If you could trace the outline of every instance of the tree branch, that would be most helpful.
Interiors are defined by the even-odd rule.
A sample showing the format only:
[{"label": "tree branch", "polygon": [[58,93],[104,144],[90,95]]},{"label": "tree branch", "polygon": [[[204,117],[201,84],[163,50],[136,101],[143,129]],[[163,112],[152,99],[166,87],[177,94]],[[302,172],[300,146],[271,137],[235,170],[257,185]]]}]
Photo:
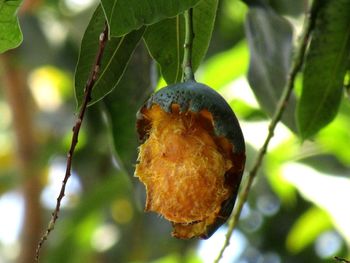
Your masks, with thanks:
[{"label": "tree branch", "polygon": [[91,101],[91,97],[92,89],[97,79],[105,46],[108,39],[108,27],[106,22],[105,27],[99,38],[99,47],[94,64],[84,90],[84,100],[79,112],[78,117],[75,124],[73,128],[73,132],[71,144],[70,148],[67,155],[67,159],[66,170],[59,195],[57,199],[56,208],[52,214],[51,219],[45,232],[38,244],[35,256],[35,260],[38,261],[39,259],[41,249],[44,243],[47,239],[49,234],[53,230],[58,217],[62,200],[65,194],[66,185],[71,174],[72,160],[75,148],[78,142],[78,138],[80,130],[85,114],[88,103]]},{"label": "tree branch", "polygon": [[214,263],[218,263],[221,259],[225,250],[228,246],[233,232],[238,222],[239,217],[242,210],[243,206],[247,199],[252,184],[265,156],[270,141],[274,135],[274,131],[282,116],[287,106],[289,98],[293,89],[296,76],[302,66],[310,36],[315,24],[315,21],[318,9],[319,0],[314,0],[304,28],[298,50],[296,51],[296,55],[287,78],[286,84],[275,112],[268,129],[268,134],[263,145],[260,150],[252,168],[248,174],[244,185],[241,191],[240,191],[238,200],[232,215],[229,221],[229,227],[226,234],[225,241]]}]

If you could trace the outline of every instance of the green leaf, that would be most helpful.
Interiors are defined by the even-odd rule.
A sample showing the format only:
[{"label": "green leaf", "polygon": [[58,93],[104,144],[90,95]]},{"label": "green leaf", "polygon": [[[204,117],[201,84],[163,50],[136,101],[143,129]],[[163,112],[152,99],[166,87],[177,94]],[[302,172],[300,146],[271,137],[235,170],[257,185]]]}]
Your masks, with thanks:
[{"label": "green leaf", "polygon": [[223,52],[217,54],[212,57],[205,62],[203,66],[205,73],[201,82],[205,83],[211,87],[218,89],[222,88],[223,86],[240,77],[245,75],[248,69],[249,54],[247,42],[243,41],[238,43],[232,48]]},{"label": "green leaf", "polygon": [[194,7],[193,12],[193,19],[194,35],[192,51],[192,66],[195,71],[199,66],[206,54],[211,38],[215,20],[216,18],[216,14],[218,6],[218,0],[201,0],[198,5]]},{"label": "green leaf", "polygon": [[321,144],[321,149],[331,153],[336,156],[338,160],[340,160],[347,168],[350,164],[350,156],[348,151],[344,150],[344,146],[349,144],[350,140],[350,104],[344,99],[340,107],[340,110],[333,122],[318,133],[316,137],[316,141]]},{"label": "green leaf", "polygon": [[101,2],[110,26],[110,34],[113,36],[121,36],[126,34],[145,25],[150,25],[167,18],[173,17],[196,5],[200,0],[144,0],[141,1],[137,0],[101,0]]},{"label": "green leaf", "polygon": [[182,59],[183,55],[184,31],[184,20],[182,16],[179,15],[174,18],[163,20],[160,22],[148,27],[146,31],[144,36],[144,40],[152,57],[155,59],[160,66],[163,77],[168,84],[175,83],[181,81],[182,73]]},{"label": "green leaf", "polygon": [[319,235],[324,231],[332,228],[332,221],[330,217],[326,212],[321,209],[316,207],[312,207],[299,217],[298,219],[292,227],[288,234],[286,242],[288,250],[294,253],[300,252],[308,246],[312,244]]},{"label": "green leaf", "polygon": [[[144,32],[145,28],[144,27],[119,38],[112,38],[107,42],[102,59],[98,77],[92,91],[92,99],[89,105],[91,105],[104,97],[116,87],[123,74],[133,52],[140,40]],[[75,75],[75,89],[77,104],[80,106],[83,100],[85,86],[95,61],[99,46],[99,37],[105,26],[105,17],[102,9],[99,5],[92,17],[84,35],[82,41],[80,53]]]},{"label": "green leaf", "polygon": [[[274,12],[270,7],[261,5],[256,5],[251,7],[247,15],[246,24],[246,31],[250,52],[250,62],[248,74],[248,81],[257,99],[263,110],[271,116],[274,114],[286,82],[289,71],[290,65],[292,46],[292,37],[293,35],[292,28],[288,21]],[[294,116],[295,108],[295,97],[291,96],[286,110],[282,118],[282,122],[286,124],[291,130],[296,131],[296,125]]]},{"label": "green leaf", "polygon": [[20,29],[18,19],[16,14],[19,7],[22,1],[18,0],[0,0],[0,54],[8,50],[19,46],[23,39],[22,33]]},{"label": "green leaf", "polygon": [[[144,39],[152,57],[157,61],[161,68],[162,75],[168,84],[172,84],[181,81],[182,73],[183,48],[185,32],[183,15],[179,15],[173,18],[164,20],[150,26],[149,26],[145,34]],[[207,51],[210,42],[215,19],[218,2],[217,0],[203,0],[193,8],[193,20],[194,34],[192,54],[192,64],[194,72],[198,68]]]},{"label": "green leaf", "polygon": [[118,88],[113,91],[109,96],[104,99],[105,104],[109,117],[109,122],[111,126],[114,144],[118,156],[122,166],[132,175],[136,161],[138,142],[135,126],[136,118],[136,112],[152,91],[150,71],[151,63],[151,59],[148,55],[145,47],[141,46],[136,49],[135,53],[130,62],[130,67],[126,70],[124,75],[118,85]]},{"label": "green leaf", "polygon": [[321,129],[333,120],[338,111],[343,91],[343,84],[350,53],[350,2],[347,0],[331,0],[326,1],[322,1],[322,5],[319,10],[309,49],[307,55],[304,69],[302,94],[298,105],[297,116],[299,132],[302,138],[306,139],[314,135]]}]

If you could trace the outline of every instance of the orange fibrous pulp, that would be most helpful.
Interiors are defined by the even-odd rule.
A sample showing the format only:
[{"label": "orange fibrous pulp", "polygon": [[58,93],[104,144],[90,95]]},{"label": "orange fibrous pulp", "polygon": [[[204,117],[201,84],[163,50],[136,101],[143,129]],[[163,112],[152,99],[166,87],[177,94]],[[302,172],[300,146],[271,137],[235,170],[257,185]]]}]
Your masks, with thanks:
[{"label": "orange fibrous pulp", "polygon": [[214,222],[220,211],[222,203],[232,194],[232,189],[226,182],[227,172],[233,168],[232,155],[232,146],[226,138],[215,136],[212,117],[210,111],[204,110],[197,113],[188,111],[183,113],[179,111],[179,105],[173,105],[171,113],[165,112],[159,105],[154,105],[149,109],[144,108],[141,112],[148,123],[147,138],[140,147],[139,152],[138,163],[134,174],[146,185],[147,197],[145,210],[157,212],[165,218],[173,223],[174,229],[173,235],[182,238],[205,235],[206,227]]}]

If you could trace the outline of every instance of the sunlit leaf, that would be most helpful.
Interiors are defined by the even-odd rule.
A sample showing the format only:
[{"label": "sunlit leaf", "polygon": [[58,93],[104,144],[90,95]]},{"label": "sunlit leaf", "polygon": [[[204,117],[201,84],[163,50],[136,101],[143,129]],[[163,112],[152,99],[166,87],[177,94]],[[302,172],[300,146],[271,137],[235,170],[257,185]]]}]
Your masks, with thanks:
[{"label": "sunlit leaf", "polygon": [[[170,84],[181,81],[182,73],[183,49],[185,32],[183,15],[179,15],[169,19],[163,20],[151,26],[149,26],[144,36],[145,42],[152,56],[160,65],[162,74],[167,83]],[[208,48],[212,32],[215,19],[218,1],[216,0],[203,0],[193,8],[193,20],[194,34],[192,54],[192,64],[194,71],[198,68],[200,63],[204,57]]]},{"label": "sunlit leaf", "polygon": [[256,108],[253,107],[247,103],[242,100],[238,100],[240,99],[229,102],[230,105],[232,109],[235,109],[235,113],[238,117],[238,118],[249,121],[255,121],[264,120],[266,119],[266,115],[260,110]]},{"label": "sunlit leaf", "polygon": [[298,253],[313,243],[318,236],[324,231],[332,228],[332,222],[328,214],[324,211],[316,207],[312,207],[299,217],[292,227],[287,236],[286,244],[288,249],[289,250],[294,253]]},{"label": "sunlit leaf", "polygon": [[323,1],[319,11],[306,59],[303,80],[303,89],[298,107],[297,116],[300,135],[304,140],[312,136],[334,119],[338,111],[343,91],[343,83],[349,59],[350,51],[350,1],[346,0]]},{"label": "sunlit leaf", "polygon": [[246,14],[248,10],[248,6],[242,2],[244,1],[234,1],[224,0],[226,1],[221,1],[220,6],[221,7],[220,14],[218,17],[218,23],[220,26],[220,30],[225,36],[229,36],[233,39],[238,39],[242,38],[244,34],[244,30],[243,26]]},{"label": "sunlit leaf", "polygon": [[[246,24],[246,31],[250,52],[250,62],[248,74],[248,80],[261,106],[271,117],[274,113],[286,82],[290,66],[293,33],[292,28],[288,21],[274,12],[270,7],[261,5],[251,6],[247,15]],[[295,97],[291,96],[286,110],[282,118],[283,122],[294,131],[296,131],[296,126],[294,117],[295,105]]]},{"label": "sunlit leaf", "polygon": [[348,100],[349,98],[350,100],[350,62],[349,64],[346,75],[345,76],[344,81],[344,85]]},{"label": "sunlit leaf", "polygon": [[150,25],[167,18],[173,17],[196,5],[200,0],[145,0],[141,1],[137,0],[102,0],[101,2],[110,26],[112,36],[121,36],[140,28],[144,25]]},{"label": "sunlit leaf", "polygon": [[332,123],[319,132],[319,133],[316,137],[316,141],[320,143],[321,147],[325,149],[327,152],[331,152],[333,154],[346,166],[350,166],[350,155],[348,151],[343,148],[347,145],[349,145],[350,139],[350,106],[348,102],[344,100],[340,108],[340,112],[339,113]]},{"label": "sunlit leaf", "polygon": [[[115,38],[112,37],[106,44],[98,76],[92,92],[92,98],[90,105],[101,99],[113,90],[117,85],[123,74],[131,56],[136,46],[144,33],[145,27],[138,30],[131,32],[123,37]],[[75,87],[76,97],[78,105],[81,105],[84,95],[85,86],[95,61],[99,46],[99,37],[105,26],[105,17],[101,7],[99,5],[92,17],[82,40],[80,53],[75,75]]]},{"label": "sunlit leaf", "polygon": [[19,46],[22,41],[23,37],[19,25],[18,19],[16,14],[19,7],[22,1],[20,0],[0,0],[0,54],[4,52],[9,49],[15,48],[15,47]]},{"label": "sunlit leaf", "polygon": [[244,41],[242,41],[229,50],[219,53],[208,60],[203,64],[204,73],[202,81],[211,87],[218,89],[239,77],[244,75],[247,72],[248,68],[249,55],[247,43]]}]

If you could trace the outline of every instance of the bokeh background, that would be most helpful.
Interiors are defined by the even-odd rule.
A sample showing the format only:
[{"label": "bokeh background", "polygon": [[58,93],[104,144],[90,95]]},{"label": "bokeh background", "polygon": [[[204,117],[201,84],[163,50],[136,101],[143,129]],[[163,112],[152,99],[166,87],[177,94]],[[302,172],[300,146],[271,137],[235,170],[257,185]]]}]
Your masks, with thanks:
[{"label": "bokeh background", "polygon": [[[0,56],[0,263],[33,262],[37,242],[45,230],[55,205],[65,170],[66,154],[69,147],[77,110],[74,95],[74,72],[79,52],[80,41],[93,11],[97,4],[97,0],[25,0],[20,11],[20,21],[25,39],[20,47]],[[133,129],[112,135],[111,118],[119,118],[129,125],[133,125],[137,103],[129,107],[120,98],[129,93],[116,90],[108,98],[108,105],[102,101],[89,108],[80,136],[73,164],[73,172],[68,184],[59,219],[42,252],[41,262],[92,262],[128,262],[139,263],[212,262],[223,244],[227,227],[223,226],[208,240],[176,240],[170,236],[171,226],[160,217],[151,213],[143,214],[144,188],[133,175],[133,165],[124,166],[119,158],[130,158],[134,163],[136,151],[136,137]],[[303,142],[283,124],[278,125],[267,155],[251,191],[248,202],[244,207],[239,224],[224,255],[222,262],[250,263],[315,262],[334,262],[334,256],[348,257],[350,252],[350,102],[346,96],[336,119],[311,140]],[[247,144],[247,171],[251,165],[267,134],[269,118],[260,108],[246,78],[249,60],[249,52],[244,30],[244,24],[247,7],[242,1],[221,0],[212,39],[207,56],[197,73],[197,79],[214,88],[224,96],[233,108],[240,121]],[[157,76],[157,66],[146,55],[145,48],[140,45],[123,79],[125,86],[141,92],[162,85]],[[309,1],[269,0],[268,2],[277,13],[286,17],[293,25],[296,39],[301,28]],[[135,73],[145,75],[145,81],[135,81]],[[114,115],[105,109],[115,102]],[[149,70],[139,69],[141,58]],[[295,90],[301,89],[299,79]],[[113,140],[117,135],[118,145]]]}]

